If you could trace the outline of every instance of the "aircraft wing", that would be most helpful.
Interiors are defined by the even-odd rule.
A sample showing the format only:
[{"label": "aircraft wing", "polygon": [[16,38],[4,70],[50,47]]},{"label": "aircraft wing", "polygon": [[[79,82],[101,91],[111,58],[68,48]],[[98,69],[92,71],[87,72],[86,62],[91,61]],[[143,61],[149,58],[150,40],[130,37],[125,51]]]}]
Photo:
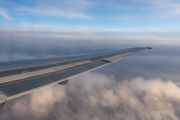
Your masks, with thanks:
[{"label": "aircraft wing", "polygon": [[4,108],[6,101],[35,91],[47,86],[55,84],[64,85],[66,84],[68,80],[72,78],[87,72],[92,71],[99,68],[110,64],[123,58],[145,49],[151,49],[151,47],[139,47],[135,48],[131,48],[119,50],[114,50],[101,52],[82,54],[78,54],[74,55],[57,57],[51,58],[38,59],[28,60],[17,61],[5,62],[1,62],[0,65],[0,109]]}]

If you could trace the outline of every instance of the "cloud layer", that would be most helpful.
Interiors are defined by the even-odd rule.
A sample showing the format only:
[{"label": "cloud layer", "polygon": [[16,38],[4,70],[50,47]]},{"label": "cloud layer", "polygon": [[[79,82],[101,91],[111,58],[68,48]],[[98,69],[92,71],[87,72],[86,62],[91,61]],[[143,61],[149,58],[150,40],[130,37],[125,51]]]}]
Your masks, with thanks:
[{"label": "cloud layer", "polygon": [[[75,79],[71,81],[65,86],[58,86],[50,87],[40,91],[34,93],[27,97],[24,97],[16,101],[10,110],[8,114],[11,114],[17,118],[15,119],[41,119],[46,120],[53,119],[57,120],[64,119],[75,120],[73,119],[79,120],[83,119],[90,120],[123,120],[127,119],[136,120],[153,120],[151,119],[158,120],[162,119],[165,120],[170,120],[168,119],[178,120],[180,116],[179,112],[180,102],[180,89],[177,83],[170,81],[164,81],[160,79],[154,79],[146,80],[140,77],[129,80],[124,80],[118,83],[117,80],[111,76],[95,73],[90,73]],[[7,119],[8,117],[3,113],[0,118],[3,119]]]}]

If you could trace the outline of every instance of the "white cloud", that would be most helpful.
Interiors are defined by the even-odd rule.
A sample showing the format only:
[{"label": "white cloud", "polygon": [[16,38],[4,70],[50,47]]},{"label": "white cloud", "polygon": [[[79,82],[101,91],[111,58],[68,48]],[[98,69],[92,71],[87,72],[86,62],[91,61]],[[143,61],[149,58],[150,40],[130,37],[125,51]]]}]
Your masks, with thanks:
[{"label": "white cloud", "polygon": [[57,26],[53,25],[37,24],[23,24],[21,25],[9,26],[13,29],[0,29],[0,33],[1,32],[5,33],[1,35],[1,38],[6,39],[8,38],[6,34],[13,36],[18,39],[24,39],[33,37],[41,39],[49,39],[70,40],[84,40],[103,41],[107,41],[111,40],[111,42],[115,42],[122,43],[120,42],[132,43],[145,44],[160,44],[165,45],[163,44],[175,45],[180,43],[180,38],[179,31],[174,31],[168,30],[161,28],[136,28],[132,29],[122,28],[115,28],[96,26],[92,27],[82,26]]},{"label": "white cloud", "polygon": [[[111,1],[111,3],[107,4],[107,6],[112,8],[116,10],[119,9],[135,11],[138,11],[140,14],[146,12],[148,17],[152,18],[163,17],[163,18],[170,17],[170,18],[175,17],[179,17],[178,14],[180,14],[180,2],[177,0],[127,0],[126,2],[118,1],[114,0],[116,1]],[[119,19],[124,20],[132,20],[136,19],[140,17],[143,18],[140,16],[137,15],[139,14],[131,14],[127,13],[130,15],[124,16],[124,15],[119,17]],[[125,7],[120,7],[123,5]],[[104,3],[101,4],[104,5]]]},{"label": "white cloud", "polygon": [[26,8],[22,9],[25,10],[29,12],[33,12],[39,14],[47,15],[50,16],[59,17],[63,16],[61,17],[74,18],[81,18],[83,19],[92,18],[88,15],[87,15],[80,11],[66,10],[62,9],[50,8],[48,9],[44,8],[40,8],[36,7],[38,8]]},{"label": "white cloud", "polygon": [[8,15],[4,9],[0,8],[0,15],[4,17],[4,18],[8,20],[12,20],[12,18]]},{"label": "white cloud", "polygon": [[180,2],[176,0],[146,0],[148,1],[144,1],[142,2],[147,2],[153,5],[152,8],[153,9],[159,12],[160,13],[165,13],[167,15],[171,15],[180,14]]},{"label": "white cloud", "polygon": [[43,1],[42,0],[38,1],[34,1],[35,4],[32,6],[30,7],[26,7],[24,6],[17,9],[22,10],[39,14],[43,14],[43,15],[59,17],[76,18],[81,18],[83,19],[92,18],[92,17],[86,14],[85,11],[87,9],[93,5],[93,2],[92,2],[88,0],[79,0],[75,1],[69,0],[62,0],[58,1],[54,0],[47,0]]}]

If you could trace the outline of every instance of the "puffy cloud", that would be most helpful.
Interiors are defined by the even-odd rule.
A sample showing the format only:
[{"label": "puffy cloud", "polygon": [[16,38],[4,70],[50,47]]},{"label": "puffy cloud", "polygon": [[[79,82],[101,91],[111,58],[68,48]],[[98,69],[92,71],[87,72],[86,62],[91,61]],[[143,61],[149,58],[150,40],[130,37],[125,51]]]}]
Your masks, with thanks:
[{"label": "puffy cloud", "polygon": [[18,118],[19,116],[19,119],[26,116],[30,114],[31,115],[35,115],[33,116],[37,118],[40,117],[48,117],[48,113],[52,108],[54,103],[57,102],[61,102],[61,101],[65,95],[65,93],[62,87],[56,88],[58,87],[54,88],[51,87],[47,89],[42,89],[41,91],[33,93],[31,96],[27,97],[24,99],[17,101],[12,108],[12,110],[17,117]]},{"label": "puffy cloud", "polygon": [[34,93],[27,97],[24,97],[15,102],[10,111],[12,115],[17,117],[17,119],[24,119],[26,116],[26,119],[53,119],[70,119],[102,120],[100,119],[109,120],[122,120],[126,119],[139,120],[150,120],[154,119],[157,120],[161,119],[166,120],[172,119],[174,120],[178,120],[180,116],[179,114],[180,110],[179,108],[180,106],[180,88],[178,87],[178,83],[171,81],[164,81],[160,79],[152,79],[146,80],[141,77],[134,78],[130,80],[125,80],[118,82],[113,76],[109,76],[104,74],[94,73],[89,73],[70,81],[66,86],[60,86],[56,85],[42,90]]}]

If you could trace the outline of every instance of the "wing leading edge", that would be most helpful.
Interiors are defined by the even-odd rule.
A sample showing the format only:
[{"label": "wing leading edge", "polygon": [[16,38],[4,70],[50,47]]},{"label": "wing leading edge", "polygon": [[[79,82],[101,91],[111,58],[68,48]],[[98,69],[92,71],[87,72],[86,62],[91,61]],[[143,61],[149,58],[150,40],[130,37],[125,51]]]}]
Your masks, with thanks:
[{"label": "wing leading edge", "polygon": [[52,58],[42,59],[30,60],[18,61],[8,62],[4,62],[0,63],[0,109],[4,108],[6,101],[35,91],[47,86],[55,84],[64,85],[66,84],[68,80],[74,77],[78,76],[87,72],[92,71],[99,68],[107,65],[119,60],[123,58],[131,55],[142,50],[151,49],[151,47],[139,47],[137,48],[131,48],[120,50],[114,50],[94,53],[82,54],[67,56]]}]

